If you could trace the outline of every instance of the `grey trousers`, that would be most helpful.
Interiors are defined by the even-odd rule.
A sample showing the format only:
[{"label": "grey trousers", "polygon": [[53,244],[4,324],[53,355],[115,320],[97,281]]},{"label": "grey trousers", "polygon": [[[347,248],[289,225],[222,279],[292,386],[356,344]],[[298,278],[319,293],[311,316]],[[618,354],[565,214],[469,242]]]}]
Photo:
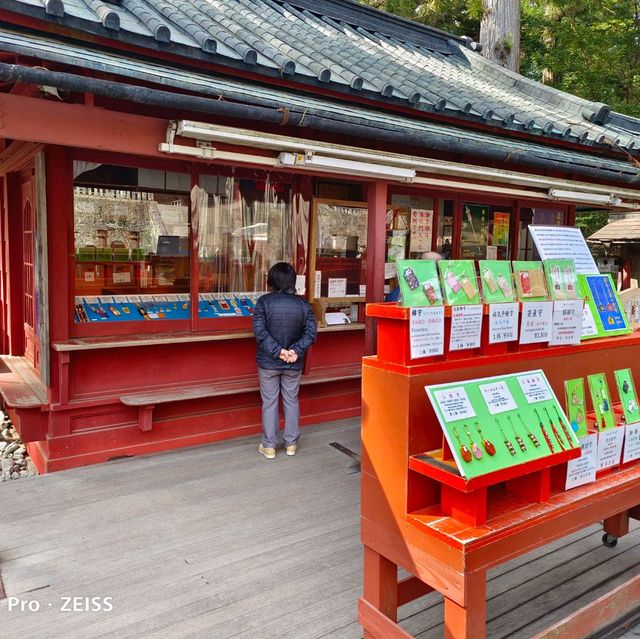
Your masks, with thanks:
[{"label": "grey trousers", "polygon": [[298,391],[300,386],[301,370],[274,370],[258,368],[262,406],[262,426],[263,432],[262,443],[263,447],[276,448],[278,444],[279,434],[279,416],[278,403],[279,395],[282,394],[285,424],[283,435],[285,446],[296,444],[300,436]]}]

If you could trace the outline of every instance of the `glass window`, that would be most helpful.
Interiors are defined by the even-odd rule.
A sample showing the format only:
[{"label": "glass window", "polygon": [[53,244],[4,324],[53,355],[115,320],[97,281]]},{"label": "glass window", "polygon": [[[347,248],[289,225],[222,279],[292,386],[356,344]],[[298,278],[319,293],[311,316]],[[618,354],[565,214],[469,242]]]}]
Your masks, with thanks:
[{"label": "glass window", "polygon": [[462,208],[461,249],[461,258],[466,259],[509,259],[509,252],[511,221],[511,211],[510,207],[492,206],[483,204],[463,203]]},{"label": "glass window", "polygon": [[75,161],[74,168],[75,323],[185,319],[190,317],[189,301],[190,281],[189,198],[190,176],[185,174]]},{"label": "glass window", "polygon": [[368,207],[367,203],[318,199],[314,199],[313,208],[310,258],[310,284],[309,299],[313,302],[321,324],[338,324],[352,322],[360,322],[364,320],[363,307],[366,291],[366,259],[368,216]]},{"label": "glass window", "polygon": [[433,197],[426,197],[402,194],[391,194],[390,204],[387,216],[387,262],[394,262],[398,259],[413,258],[419,258],[423,252],[431,251],[433,239],[434,201]]},{"label": "glass window", "polygon": [[200,186],[194,190],[192,201],[192,221],[196,238],[199,269],[199,318],[210,318],[251,315],[258,296],[268,290],[267,275],[272,264],[282,261],[296,264],[297,247],[301,236],[307,238],[308,217],[302,213],[294,215],[294,209],[305,208],[297,197],[293,202],[291,185],[280,182],[273,182],[267,177],[261,180],[209,175],[200,176]]},{"label": "glass window", "polygon": [[565,224],[565,212],[560,210],[547,209],[541,208],[529,208],[528,207],[520,209],[520,218],[518,232],[518,260],[538,260],[539,256],[528,230],[529,224],[552,226]]}]

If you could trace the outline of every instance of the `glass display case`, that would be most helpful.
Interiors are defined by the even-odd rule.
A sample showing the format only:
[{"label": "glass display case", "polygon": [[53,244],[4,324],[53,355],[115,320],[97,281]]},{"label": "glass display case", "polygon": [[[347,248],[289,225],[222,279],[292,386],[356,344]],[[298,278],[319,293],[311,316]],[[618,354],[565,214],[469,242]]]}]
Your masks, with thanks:
[{"label": "glass display case", "polygon": [[74,320],[78,323],[164,319],[187,319],[189,315],[190,272],[189,195],[190,176],[186,174],[84,162],[74,162],[74,245],[75,267],[74,292]]}]

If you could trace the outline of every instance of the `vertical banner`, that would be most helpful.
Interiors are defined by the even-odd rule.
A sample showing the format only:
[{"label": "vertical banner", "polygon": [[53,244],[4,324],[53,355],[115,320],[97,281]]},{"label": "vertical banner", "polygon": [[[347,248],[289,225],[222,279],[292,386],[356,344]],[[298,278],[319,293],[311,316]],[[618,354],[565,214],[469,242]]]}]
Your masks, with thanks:
[{"label": "vertical banner", "polygon": [[493,245],[498,246],[508,246],[509,242],[510,218],[510,214],[496,211],[493,216]]}]

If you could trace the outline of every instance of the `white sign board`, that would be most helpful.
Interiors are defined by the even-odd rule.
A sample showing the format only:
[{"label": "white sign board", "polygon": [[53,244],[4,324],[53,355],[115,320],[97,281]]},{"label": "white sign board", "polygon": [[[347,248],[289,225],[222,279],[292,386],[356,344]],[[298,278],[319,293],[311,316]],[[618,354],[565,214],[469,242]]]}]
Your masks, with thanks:
[{"label": "white sign board", "polygon": [[553,259],[573,259],[577,274],[599,274],[599,271],[580,229],[572,227],[556,226],[543,226],[529,225],[529,231],[542,260]]},{"label": "white sign board", "polygon": [[411,232],[410,239],[410,252],[425,252],[431,250],[433,225],[433,211],[429,210],[412,208],[411,213],[410,228]]},{"label": "white sign board", "polygon": [[453,306],[451,311],[452,315],[450,340],[449,347],[450,351],[479,348],[481,343],[481,337],[483,310],[483,305],[464,305],[460,306]]},{"label": "white sign board", "polygon": [[412,359],[441,355],[444,353],[444,306],[437,307],[423,307],[411,308],[410,313],[410,350]]},{"label": "white sign board", "polygon": [[567,466],[567,473],[565,486],[565,490],[586,484],[594,482],[596,478],[597,434],[591,434],[579,439],[582,451],[581,457],[568,461]]}]

